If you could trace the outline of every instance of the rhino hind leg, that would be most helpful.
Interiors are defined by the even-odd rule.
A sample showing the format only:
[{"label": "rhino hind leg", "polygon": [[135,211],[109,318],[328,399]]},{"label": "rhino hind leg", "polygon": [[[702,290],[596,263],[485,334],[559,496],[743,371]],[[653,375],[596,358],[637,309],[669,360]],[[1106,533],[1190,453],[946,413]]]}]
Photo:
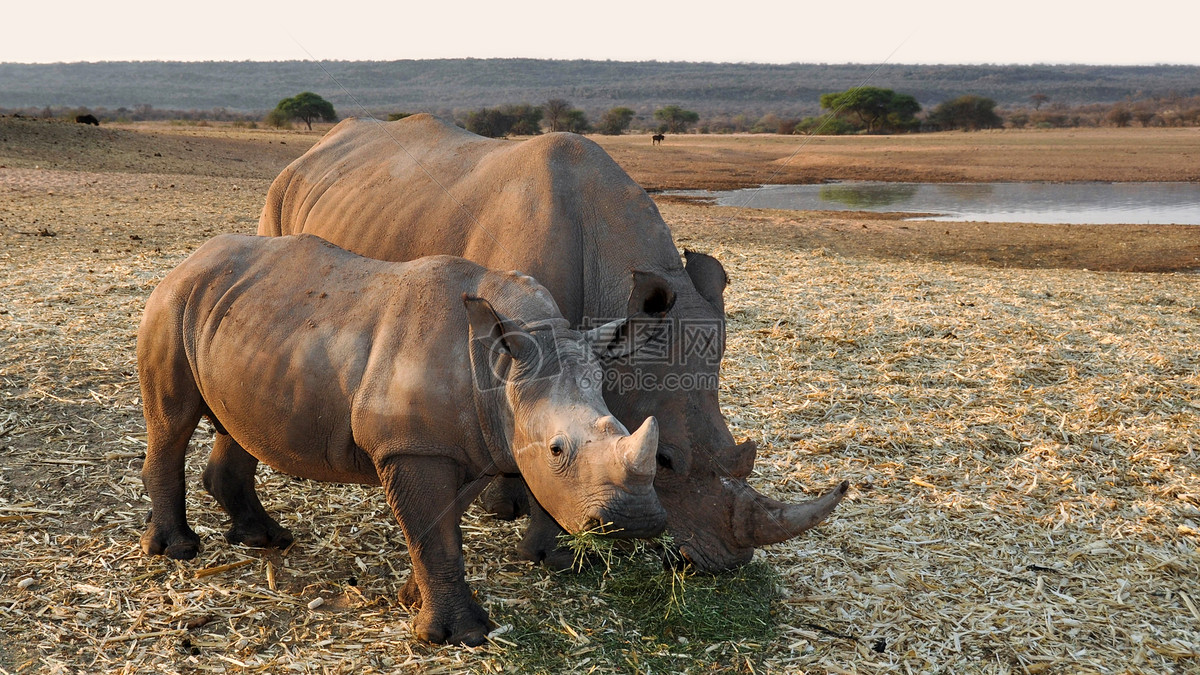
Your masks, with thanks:
[{"label": "rhino hind leg", "polygon": [[195,558],[200,548],[200,539],[187,523],[185,500],[186,488],[184,477],[185,456],[190,438],[199,422],[202,405],[198,391],[188,391],[188,387],[156,387],[152,377],[142,377],[142,382],[151,382],[143,388],[144,410],[147,422],[147,452],[142,471],[143,482],[152,506],[146,529],[140,539],[141,548],[147,555],[164,555],[174,559],[185,560]]},{"label": "rhino hind leg", "polygon": [[294,542],[293,534],[283,527],[268,514],[260,502],[255,487],[254,478],[259,460],[249,453],[226,433],[219,431],[215,435],[213,450],[203,476],[204,487],[230,516],[232,524],[224,536],[229,543],[259,548],[286,548]]}]

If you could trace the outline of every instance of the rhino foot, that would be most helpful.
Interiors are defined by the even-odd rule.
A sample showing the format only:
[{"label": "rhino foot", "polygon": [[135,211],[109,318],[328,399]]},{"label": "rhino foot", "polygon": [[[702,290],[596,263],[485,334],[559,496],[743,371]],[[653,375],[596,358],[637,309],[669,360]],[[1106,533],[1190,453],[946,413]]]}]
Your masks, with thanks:
[{"label": "rhino foot", "polygon": [[236,523],[225,533],[226,540],[231,544],[235,545],[239,544],[256,548],[272,548],[285,549],[294,542],[294,537],[291,532],[268,518],[268,522]]},{"label": "rhino foot", "polygon": [[152,521],[147,527],[141,538],[141,546],[146,555],[165,555],[170,558],[180,560],[194,559],[200,548],[200,538],[186,525],[175,528],[161,527]]},{"label": "rhino foot", "polygon": [[471,598],[462,603],[454,603],[450,606],[422,608],[412,622],[413,633],[420,639],[432,643],[460,644],[468,646],[476,646],[484,644],[487,640],[487,636],[494,626],[483,609]]}]

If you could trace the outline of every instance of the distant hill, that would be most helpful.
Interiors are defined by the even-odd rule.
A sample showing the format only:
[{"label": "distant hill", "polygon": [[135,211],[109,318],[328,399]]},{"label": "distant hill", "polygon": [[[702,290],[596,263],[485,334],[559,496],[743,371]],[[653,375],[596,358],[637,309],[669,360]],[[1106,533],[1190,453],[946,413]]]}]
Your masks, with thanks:
[{"label": "distant hill", "polygon": [[268,111],[282,98],[309,89],[332,101],[342,116],[361,114],[362,107],[373,113],[427,111],[442,114],[508,103],[540,103],[550,98],[564,98],[594,119],[611,106],[626,105],[645,117],[662,105],[677,104],[706,116],[735,114],[796,116],[818,113],[820,93],[843,90],[864,83],[912,94],[925,108],[968,92],[991,97],[1002,106],[1027,105],[1031,94],[1044,92],[1050,101],[1074,105],[1159,97],[1200,95],[1200,66],[1108,66],[1044,65],[1016,66],[808,64],[779,65],[715,63],[508,59],[443,59],[378,62],[115,62],[43,64],[0,64],[0,108],[14,109],[52,105],[134,109],[138,104],[181,110],[222,108],[246,112]]}]

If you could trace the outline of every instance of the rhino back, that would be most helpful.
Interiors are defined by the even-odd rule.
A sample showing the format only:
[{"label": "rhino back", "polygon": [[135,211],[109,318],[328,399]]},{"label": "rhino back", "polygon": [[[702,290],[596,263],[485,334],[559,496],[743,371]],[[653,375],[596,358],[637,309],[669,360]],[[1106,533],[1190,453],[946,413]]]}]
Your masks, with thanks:
[{"label": "rhino back", "polygon": [[490,268],[518,269],[537,278],[553,294],[567,319],[576,324],[585,316],[622,317],[632,269],[655,272],[671,280],[678,293],[693,292],[668,229],[650,197],[595,143],[575,134],[554,133],[521,142],[486,139],[422,114],[391,123],[362,120],[342,122],[320,143],[286,169],[272,184],[260,223],[259,234],[314,233],[357,253],[386,260],[408,260],[431,254],[460,255]]},{"label": "rhino back", "polygon": [[168,276],[161,286],[169,321],[187,345],[188,359],[207,407],[236,440],[262,460],[285,472],[325,480],[371,483],[376,480],[369,452],[395,450],[396,439],[407,439],[407,451],[441,454],[449,447],[462,450],[454,459],[467,465],[490,463],[478,435],[475,411],[461,402],[471,398],[467,325],[460,294],[475,291],[487,272],[465,260],[435,257],[399,265],[361,258],[314,237],[263,238],[226,235],[210,241]]}]

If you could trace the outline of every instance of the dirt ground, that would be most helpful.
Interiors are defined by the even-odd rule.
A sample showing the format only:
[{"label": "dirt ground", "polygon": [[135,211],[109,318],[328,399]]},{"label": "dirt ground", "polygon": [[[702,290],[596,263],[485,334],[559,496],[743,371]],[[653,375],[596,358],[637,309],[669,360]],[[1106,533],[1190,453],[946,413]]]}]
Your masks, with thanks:
[{"label": "dirt ground", "polygon": [[[644,136],[593,137],[647,190],[742,188],[767,183],[804,183],[828,180],[951,181],[1200,181],[1200,129],[1140,129],[1031,130],[897,136],[785,137],[772,135],[672,136],[656,147]],[[1004,267],[1168,272],[1200,269],[1200,237],[1193,226],[1034,225],[1015,223],[944,223],[900,220],[898,216],[863,212],[736,211],[730,208],[688,207],[688,201],[660,197],[675,216],[667,220],[679,233],[716,226],[738,240],[768,238],[806,249],[826,249],[845,256],[957,262]],[[148,123],[102,128],[0,119],[0,166],[8,168],[151,174],[179,174],[267,179],[321,138],[328,124],[310,132]],[[31,181],[41,173],[9,174],[9,182]]]},{"label": "dirt ground", "polygon": [[1001,130],[978,132],[949,132],[893,136],[824,136],[802,137],[770,135],[669,135],[660,146],[652,146],[648,136],[592,136],[647,190],[702,188],[729,189],[776,183],[813,183],[831,180],[873,180],[907,182],[1088,181],[1200,181],[1200,128],[1105,129]]},{"label": "dirt ground", "polygon": [[[768,637],[662,633],[622,607],[607,582],[554,574],[514,560],[520,528],[471,512],[464,525],[468,578],[494,619],[509,631],[479,650],[431,647],[413,641],[396,594],[407,575],[408,557],[379,491],[293,479],[264,470],[259,483],[267,507],[298,535],[298,546],[286,554],[231,547],[222,540],[224,517],[197,481],[211,434],[198,432],[190,454],[188,512],[205,545],[200,558],[186,563],[146,558],[137,546],[147,506],[138,472],[145,448],[134,354],[137,325],[145,299],[165,273],[217,232],[253,232],[268,182],[321,134],[147,124],[123,129],[0,119],[0,673],[375,672],[1188,673],[1200,670],[1200,229],[934,223],[929,227],[869,214],[763,212],[661,201],[679,244],[717,255],[733,279],[727,297],[730,342],[722,372],[722,407],[736,438],[754,438],[761,449],[752,482],[778,499],[802,501],[847,478],[854,486],[837,513],[818,529],[757,554],[775,575]],[[964,163],[957,152],[997,171],[977,180],[1006,179],[1006,147],[1029,146],[1030,176],[1045,164],[1071,168],[1057,178],[1112,180],[1099,161],[1106,138],[1117,148],[1139,149],[1137,130],[834,140],[823,161],[912,171],[905,179]],[[672,138],[652,148],[647,138],[598,139],[645,184],[659,187],[719,186],[731,165],[745,160],[748,181],[803,142],[797,139]],[[1195,180],[1195,134],[1147,130],[1143,150],[1110,154],[1128,161],[1130,179]],[[695,183],[673,184],[690,161]]]}]

